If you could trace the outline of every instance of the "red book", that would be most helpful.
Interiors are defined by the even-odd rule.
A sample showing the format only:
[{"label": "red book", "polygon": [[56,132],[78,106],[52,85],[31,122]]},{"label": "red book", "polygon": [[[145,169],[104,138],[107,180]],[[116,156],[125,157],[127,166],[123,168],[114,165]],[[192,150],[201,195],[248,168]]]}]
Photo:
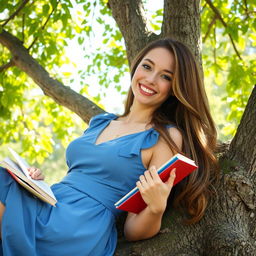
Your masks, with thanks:
[{"label": "red book", "polygon": [[[180,154],[176,154],[168,161],[164,164],[157,170],[160,177],[163,182],[167,181],[170,175],[171,170],[175,168],[176,168],[176,177],[174,182],[174,186],[175,185],[192,172],[197,169],[197,167],[193,160],[190,159]],[[145,202],[143,200],[140,193],[138,188],[136,187],[133,189],[123,197],[117,202],[115,204],[116,208],[122,210],[135,213],[139,213],[141,211],[147,206]]]}]

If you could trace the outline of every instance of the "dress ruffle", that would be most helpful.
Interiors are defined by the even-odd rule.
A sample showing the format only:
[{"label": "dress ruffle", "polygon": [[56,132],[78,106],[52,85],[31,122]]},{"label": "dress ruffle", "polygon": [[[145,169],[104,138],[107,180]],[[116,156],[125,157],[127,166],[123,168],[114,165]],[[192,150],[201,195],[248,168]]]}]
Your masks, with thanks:
[{"label": "dress ruffle", "polygon": [[113,120],[117,118],[117,115],[110,113],[103,113],[98,115],[97,115],[92,118],[91,119],[89,123],[90,130],[91,129],[92,129],[101,125],[102,124],[107,120]]},{"label": "dress ruffle", "polygon": [[118,151],[119,156],[126,157],[131,157],[140,155],[141,150],[144,149],[149,148],[153,146],[157,143],[159,135],[159,133],[155,130],[152,128],[144,132],[144,136],[137,137],[136,140],[131,140],[126,144],[121,147],[120,148],[119,153]]}]

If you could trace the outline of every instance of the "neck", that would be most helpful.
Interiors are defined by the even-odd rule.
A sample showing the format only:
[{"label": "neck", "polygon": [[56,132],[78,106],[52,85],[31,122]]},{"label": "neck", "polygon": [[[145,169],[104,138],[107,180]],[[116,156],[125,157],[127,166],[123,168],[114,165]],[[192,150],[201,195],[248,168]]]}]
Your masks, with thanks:
[{"label": "neck", "polygon": [[150,123],[152,118],[153,112],[154,110],[150,108],[144,108],[135,104],[134,103],[131,107],[130,111],[126,117],[125,118],[125,122],[128,123],[134,122],[135,123],[146,123],[146,124]]}]

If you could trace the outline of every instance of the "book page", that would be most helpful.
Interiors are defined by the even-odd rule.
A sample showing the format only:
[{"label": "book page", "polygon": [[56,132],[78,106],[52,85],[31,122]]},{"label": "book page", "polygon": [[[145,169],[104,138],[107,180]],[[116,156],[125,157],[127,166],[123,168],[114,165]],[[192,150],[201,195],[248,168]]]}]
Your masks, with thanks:
[{"label": "book page", "polygon": [[195,165],[195,162],[191,159],[183,155],[179,154],[177,154],[177,158],[178,158],[183,161],[193,165]]},{"label": "book page", "polygon": [[[25,177],[25,175],[21,169],[18,165],[18,164],[13,161],[7,157],[8,158],[6,158],[1,162],[1,166],[4,166],[2,167],[9,169],[7,168],[11,168],[14,173],[14,169],[15,170],[15,174],[21,176],[21,177]],[[6,162],[7,166],[5,164]]]},{"label": "book page", "polygon": [[51,189],[47,183],[46,183],[42,180],[37,180],[31,179],[32,182],[44,191],[51,197],[55,199],[56,199]]},{"label": "book page", "polygon": [[11,153],[15,159],[25,175],[26,175],[28,179],[32,179],[29,174],[28,169],[30,167],[27,162],[16,153],[13,149],[9,148],[8,148]]}]

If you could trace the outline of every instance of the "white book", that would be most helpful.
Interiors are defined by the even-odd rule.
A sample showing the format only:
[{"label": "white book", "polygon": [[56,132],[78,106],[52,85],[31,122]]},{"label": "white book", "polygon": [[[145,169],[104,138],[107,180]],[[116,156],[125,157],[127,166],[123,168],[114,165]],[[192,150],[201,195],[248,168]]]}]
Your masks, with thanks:
[{"label": "white book", "polygon": [[28,163],[12,149],[8,148],[12,155],[15,160],[15,161],[11,160],[10,158],[6,158],[2,161],[0,162],[0,166],[4,167],[13,178],[21,185],[29,191],[35,196],[48,203],[54,206],[57,202],[57,201],[50,187],[47,183],[42,180],[35,180],[31,178],[29,174],[28,169],[30,167]]}]

